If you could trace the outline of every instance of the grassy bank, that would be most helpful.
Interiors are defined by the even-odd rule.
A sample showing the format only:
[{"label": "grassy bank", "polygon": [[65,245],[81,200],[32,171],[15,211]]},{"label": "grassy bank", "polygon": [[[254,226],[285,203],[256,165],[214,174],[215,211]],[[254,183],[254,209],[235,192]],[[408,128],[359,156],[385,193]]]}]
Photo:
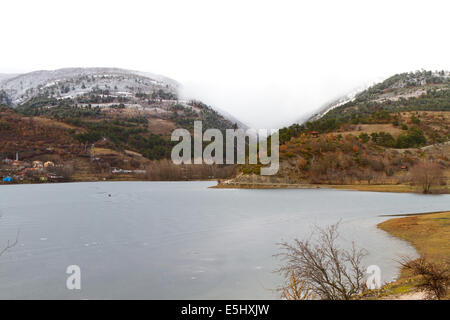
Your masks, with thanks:
[{"label": "grassy bank", "polygon": [[[377,225],[379,228],[397,237],[409,242],[415,247],[419,254],[424,255],[432,262],[440,262],[446,259],[450,259],[450,211],[418,215],[412,215],[404,217],[391,219]],[[413,277],[407,270],[403,269],[398,280],[393,283],[387,285],[381,290],[383,295],[395,295],[407,293],[413,291],[415,286],[419,280],[417,277]]]}]

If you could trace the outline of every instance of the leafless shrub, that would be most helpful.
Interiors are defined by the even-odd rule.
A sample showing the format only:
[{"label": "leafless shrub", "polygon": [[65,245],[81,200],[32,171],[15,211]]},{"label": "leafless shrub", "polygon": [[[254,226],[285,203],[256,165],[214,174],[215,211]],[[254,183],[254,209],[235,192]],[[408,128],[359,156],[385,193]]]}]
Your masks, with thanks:
[{"label": "leafless shrub", "polygon": [[69,164],[64,164],[66,165],[59,166],[55,168],[54,169],[55,174],[62,177],[67,180],[70,180],[72,177],[74,173],[74,169],[73,165]]},{"label": "leafless shrub", "polygon": [[304,280],[300,280],[298,276],[296,275],[294,270],[292,270],[289,280],[288,284],[282,289],[282,297],[287,300],[310,300],[314,298],[314,296],[311,291],[307,286]]},{"label": "leafless shrub", "polygon": [[426,194],[430,193],[433,186],[439,186],[443,176],[443,171],[441,167],[437,163],[431,162],[422,162],[412,167],[411,172],[411,179],[414,184],[421,186],[422,192]]},{"label": "leafless shrub", "polygon": [[[364,279],[365,277],[365,271],[362,265],[362,258],[367,255],[365,250],[356,248],[353,242],[351,249],[346,250],[339,247],[337,243],[339,236],[338,229],[339,223],[323,228],[317,228],[317,232],[312,234],[309,240],[300,241],[302,240],[295,239],[293,244],[285,242],[280,244],[282,252],[276,255],[285,263],[277,272],[281,273],[285,278],[289,278],[293,271],[296,278],[302,281],[302,286],[321,299],[334,300],[348,300],[360,293],[365,289]],[[288,289],[290,285],[288,282],[283,289]]]},{"label": "leafless shrub", "polygon": [[224,178],[228,178],[234,175],[237,167],[233,165],[225,165],[189,164],[176,165],[169,160],[164,159],[150,162],[146,167],[146,173],[145,175],[148,180],[159,181],[171,181],[184,180],[201,179]]},{"label": "leafless shrub", "polygon": [[446,296],[450,286],[450,280],[449,261],[438,263],[427,260],[425,256],[421,256],[420,258],[413,260],[408,257],[403,257],[399,262],[403,267],[411,271],[413,275],[420,276],[421,281],[417,287],[427,293],[427,299],[436,299],[440,300]]}]

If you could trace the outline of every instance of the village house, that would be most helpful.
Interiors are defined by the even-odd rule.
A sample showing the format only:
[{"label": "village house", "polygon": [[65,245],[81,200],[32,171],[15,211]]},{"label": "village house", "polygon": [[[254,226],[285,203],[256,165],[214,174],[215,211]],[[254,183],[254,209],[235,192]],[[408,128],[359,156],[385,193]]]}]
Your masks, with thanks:
[{"label": "village house", "polygon": [[39,161],[37,160],[32,162],[32,167],[35,168],[43,168],[43,164],[42,161]]},{"label": "village house", "polygon": [[13,160],[11,164],[13,165],[11,166],[18,167],[24,166],[24,165],[23,161],[15,160]]},{"label": "village house", "polygon": [[48,161],[44,163],[44,168],[53,167],[55,167],[55,165],[52,161]]}]

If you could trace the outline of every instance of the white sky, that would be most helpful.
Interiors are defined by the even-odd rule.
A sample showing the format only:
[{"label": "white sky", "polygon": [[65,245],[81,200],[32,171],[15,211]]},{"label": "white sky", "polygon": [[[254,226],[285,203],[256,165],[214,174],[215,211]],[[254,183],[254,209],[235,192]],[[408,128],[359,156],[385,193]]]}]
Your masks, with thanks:
[{"label": "white sky", "polygon": [[71,1],[27,1],[2,1],[0,8],[0,73],[25,72],[42,69],[54,69],[66,67],[117,67],[157,73],[168,76],[184,84],[188,94],[227,111],[251,126],[269,128],[290,123],[316,109],[323,103],[365,83],[400,72],[422,69],[449,69],[449,23],[450,1],[297,1],[251,1],[245,0],[165,1]]}]

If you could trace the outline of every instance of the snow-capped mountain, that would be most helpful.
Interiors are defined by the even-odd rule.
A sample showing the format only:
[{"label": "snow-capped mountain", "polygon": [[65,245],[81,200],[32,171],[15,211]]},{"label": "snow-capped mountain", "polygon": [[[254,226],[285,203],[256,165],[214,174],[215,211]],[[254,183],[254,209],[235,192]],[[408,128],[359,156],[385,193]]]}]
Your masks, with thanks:
[{"label": "snow-capped mountain", "polygon": [[450,72],[444,70],[438,71],[429,71],[421,70],[413,72],[397,74],[386,79],[381,79],[354,89],[347,94],[324,105],[313,115],[307,119],[311,121],[318,120],[326,115],[328,116],[330,111],[355,101],[369,101],[379,103],[390,101],[396,101],[402,98],[406,99],[419,96],[427,92],[425,90],[432,88],[440,90],[435,85],[443,83],[450,77]]},{"label": "snow-capped mountain", "polygon": [[165,92],[176,94],[178,90],[179,85],[175,80],[159,75],[154,74],[115,68],[64,68],[66,69],[36,71],[24,74],[14,76],[8,75],[0,76],[0,91],[4,91],[11,101],[14,106],[21,104],[32,98],[40,95],[44,95],[57,98],[73,98],[97,90],[101,90],[119,96],[133,96],[137,93],[141,93],[150,94],[161,89]]},{"label": "snow-capped mountain", "polygon": [[6,74],[0,73],[0,83],[5,80],[11,78],[15,77],[16,76],[20,74]]},{"label": "snow-capped mountain", "polygon": [[[338,98],[326,103],[321,107],[320,107],[318,111],[307,119],[308,121],[312,121],[317,120],[321,118],[330,111],[338,107],[354,100],[358,94],[362,92],[373,85],[375,83],[371,83],[360,87],[358,87],[352,90],[346,94]],[[305,119],[302,119],[303,121],[298,121],[300,122],[304,122]]]}]

